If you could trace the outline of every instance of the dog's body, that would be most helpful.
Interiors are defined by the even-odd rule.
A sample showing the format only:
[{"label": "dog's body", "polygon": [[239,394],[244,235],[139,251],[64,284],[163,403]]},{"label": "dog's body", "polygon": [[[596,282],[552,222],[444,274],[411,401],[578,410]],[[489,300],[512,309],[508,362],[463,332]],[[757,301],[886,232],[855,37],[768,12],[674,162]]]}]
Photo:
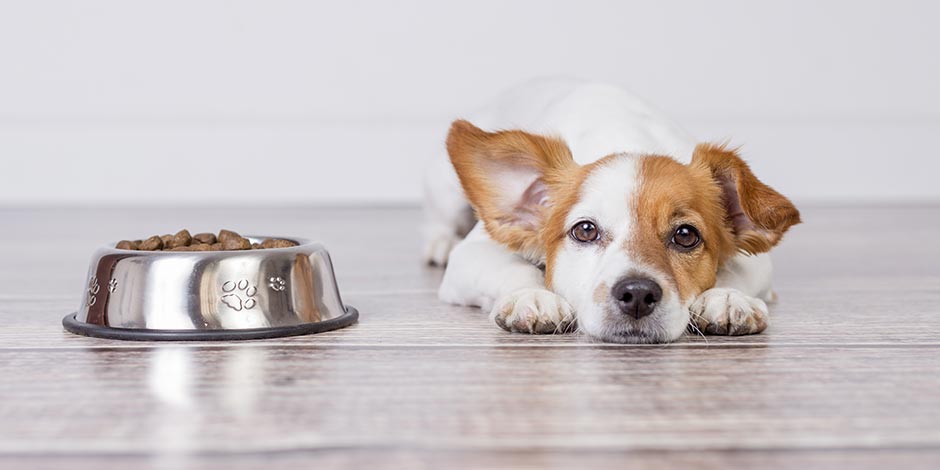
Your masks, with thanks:
[{"label": "dog's body", "polygon": [[[686,330],[692,311],[693,324],[713,333],[742,334],[763,331],[767,321],[766,300],[771,300],[769,251],[791,224],[798,223],[799,213],[786,199],[758,181],[733,151],[697,143],[675,124],[642,101],[616,87],[577,80],[550,79],[527,84],[509,92],[469,120],[489,133],[465,121],[456,121],[447,140],[451,161],[439,157],[426,176],[426,261],[448,265],[439,292],[441,300],[488,309],[496,323],[508,330],[537,333],[564,331],[576,322],[590,337],[619,342],[659,342],[675,340]],[[482,220],[462,239],[475,221],[470,206]]]}]

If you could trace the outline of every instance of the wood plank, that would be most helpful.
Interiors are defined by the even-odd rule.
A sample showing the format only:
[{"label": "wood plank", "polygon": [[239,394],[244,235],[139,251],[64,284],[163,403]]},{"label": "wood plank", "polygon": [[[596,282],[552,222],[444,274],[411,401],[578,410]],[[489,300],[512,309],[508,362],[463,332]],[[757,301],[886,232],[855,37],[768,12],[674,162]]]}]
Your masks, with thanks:
[{"label": "wood plank", "polygon": [[0,417],[0,454],[99,453],[292,451],[337,448],[423,448],[467,451],[494,449],[646,451],[753,449],[935,448],[940,440],[940,395],[935,393],[940,372],[940,348],[674,348],[475,348],[449,347],[403,348],[288,345],[271,347],[0,350]]},{"label": "wood plank", "polygon": [[410,470],[452,468],[483,469],[550,469],[577,468],[630,470],[657,468],[738,469],[773,468],[801,470],[825,469],[880,470],[888,468],[901,468],[909,470],[935,470],[940,457],[940,451],[929,449],[880,450],[848,449],[839,450],[733,451],[707,451],[701,450],[670,452],[609,452],[586,449],[570,452],[555,450],[442,451],[421,449],[373,449],[367,450],[342,448],[310,451],[258,453],[135,455],[115,455],[59,454],[37,458],[32,456],[0,457],[0,468],[59,469],[125,470],[131,468],[165,469],[250,470],[261,468],[295,469],[332,468],[366,469],[377,468]]}]

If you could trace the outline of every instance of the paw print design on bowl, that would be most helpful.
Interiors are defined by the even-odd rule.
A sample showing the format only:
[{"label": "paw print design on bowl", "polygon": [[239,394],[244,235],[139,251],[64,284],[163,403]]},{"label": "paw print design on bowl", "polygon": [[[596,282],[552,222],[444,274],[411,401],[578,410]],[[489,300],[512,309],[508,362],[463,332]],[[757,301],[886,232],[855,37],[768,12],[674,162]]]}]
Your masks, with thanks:
[{"label": "paw print design on bowl", "polygon": [[89,281],[87,291],[87,297],[86,302],[89,307],[94,305],[97,299],[97,295],[100,289],[98,282],[97,276],[92,276]]},{"label": "paw print design on bowl", "polygon": [[276,276],[278,277],[270,277],[268,285],[273,291],[280,292],[284,291],[286,288],[286,282],[282,277]]},{"label": "paw print design on bowl", "polygon": [[114,293],[117,289],[118,287],[118,282],[116,279],[112,278],[109,282],[107,288],[110,293]]},{"label": "paw print design on bowl", "polygon": [[252,309],[256,304],[255,296],[257,292],[256,286],[251,286],[248,280],[243,279],[238,281],[227,281],[223,283],[221,287],[223,294],[220,300],[228,307],[235,311],[248,310]]}]

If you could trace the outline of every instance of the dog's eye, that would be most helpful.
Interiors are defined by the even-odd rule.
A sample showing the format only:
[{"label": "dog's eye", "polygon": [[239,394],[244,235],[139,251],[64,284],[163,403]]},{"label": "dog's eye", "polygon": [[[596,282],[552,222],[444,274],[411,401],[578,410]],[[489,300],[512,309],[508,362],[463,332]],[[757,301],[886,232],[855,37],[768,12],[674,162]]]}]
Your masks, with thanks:
[{"label": "dog's eye", "polygon": [[596,241],[599,237],[599,232],[595,224],[589,221],[579,221],[574,225],[570,231],[571,237],[578,241],[586,243]]},{"label": "dog's eye", "polygon": [[701,235],[695,227],[686,224],[678,227],[672,237],[672,243],[682,250],[687,251],[693,249],[701,243]]}]

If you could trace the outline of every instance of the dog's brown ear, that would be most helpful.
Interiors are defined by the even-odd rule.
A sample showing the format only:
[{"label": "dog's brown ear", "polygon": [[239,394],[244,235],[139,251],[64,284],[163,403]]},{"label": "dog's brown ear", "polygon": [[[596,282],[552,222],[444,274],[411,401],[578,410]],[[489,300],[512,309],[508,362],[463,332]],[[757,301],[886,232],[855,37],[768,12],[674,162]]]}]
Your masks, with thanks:
[{"label": "dog's brown ear", "polygon": [[767,252],[779,242],[785,232],[793,225],[800,223],[800,213],[787,198],[762,182],[755,177],[747,164],[738,155],[736,151],[712,144],[699,144],[693,154],[692,165],[706,168],[722,190],[726,219],[733,232],[738,249],[753,254]]},{"label": "dog's brown ear", "polygon": [[452,124],[447,140],[447,149],[464,191],[491,236],[514,250],[531,255],[540,253],[539,232],[547,217],[552,203],[551,185],[553,181],[564,181],[566,173],[577,167],[566,144],[562,140],[517,131],[485,132],[466,121],[458,120]]}]

